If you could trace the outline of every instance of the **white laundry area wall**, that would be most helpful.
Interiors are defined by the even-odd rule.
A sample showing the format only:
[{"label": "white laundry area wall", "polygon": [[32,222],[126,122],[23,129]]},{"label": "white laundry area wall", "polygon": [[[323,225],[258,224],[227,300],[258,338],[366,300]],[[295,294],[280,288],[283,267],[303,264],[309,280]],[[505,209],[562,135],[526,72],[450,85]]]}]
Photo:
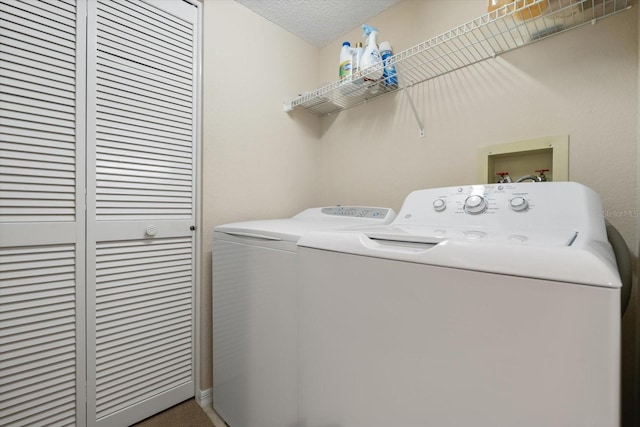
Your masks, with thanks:
[{"label": "white laundry area wall", "polygon": [[[201,389],[211,388],[211,327],[210,320],[211,236],[214,225],[232,221],[290,216],[311,205],[353,204],[388,206],[398,210],[406,194],[415,189],[475,182],[478,147],[554,135],[570,135],[569,177],[600,192],[607,215],[637,253],[640,225],[632,213],[640,209],[639,191],[638,114],[640,74],[637,1],[632,10],[449,74],[409,89],[425,127],[425,138],[418,137],[418,125],[403,91],[321,119],[303,111],[283,113],[282,102],[300,93],[337,80],[338,56],[342,40],[360,41],[362,33],[359,28],[319,50],[231,0],[204,0],[203,129],[203,222],[201,326]],[[487,0],[405,0],[367,22],[379,28],[382,40],[390,40],[396,53],[485,13]],[[636,331],[638,305],[632,301],[631,313],[624,318],[625,338],[629,343]],[[632,363],[640,350],[625,353],[625,362],[632,370],[622,373],[628,389],[635,381]]]}]

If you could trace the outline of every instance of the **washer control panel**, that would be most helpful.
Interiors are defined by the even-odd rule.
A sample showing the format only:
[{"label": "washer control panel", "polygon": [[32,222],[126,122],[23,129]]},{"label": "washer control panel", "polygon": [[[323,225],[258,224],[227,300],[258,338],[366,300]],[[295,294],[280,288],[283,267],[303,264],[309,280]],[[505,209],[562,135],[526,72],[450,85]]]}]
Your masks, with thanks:
[{"label": "washer control panel", "polygon": [[349,217],[361,218],[382,219],[386,218],[390,214],[391,210],[386,208],[373,208],[369,207],[347,206],[337,206],[335,207],[326,207],[321,209],[322,214],[334,216]]},{"label": "washer control panel", "polygon": [[470,215],[491,214],[495,214],[501,209],[506,209],[514,212],[525,213],[535,206],[535,200],[528,191],[523,191],[519,186],[504,184],[492,185],[457,187],[446,188],[434,194],[431,204],[434,212],[444,213],[462,213]]},{"label": "washer control panel", "polygon": [[515,183],[472,185],[418,190],[408,195],[394,224],[419,225],[441,225],[445,226],[509,228],[527,229],[543,227],[565,227],[570,229],[579,230],[582,224],[588,228],[593,221],[602,221],[602,206],[597,194],[583,185],[571,182],[552,182],[532,183]]},{"label": "washer control panel", "polygon": [[[600,233],[604,229],[602,207],[599,197],[594,191],[583,185],[572,182],[554,182],[530,183],[515,183],[473,185],[417,190],[407,196],[399,213],[391,224],[396,229],[446,239],[518,243],[530,245],[560,244],[566,245],[578,240],[585,239],[596,230]],[[606,234],[595,239],[606,241]]]}]

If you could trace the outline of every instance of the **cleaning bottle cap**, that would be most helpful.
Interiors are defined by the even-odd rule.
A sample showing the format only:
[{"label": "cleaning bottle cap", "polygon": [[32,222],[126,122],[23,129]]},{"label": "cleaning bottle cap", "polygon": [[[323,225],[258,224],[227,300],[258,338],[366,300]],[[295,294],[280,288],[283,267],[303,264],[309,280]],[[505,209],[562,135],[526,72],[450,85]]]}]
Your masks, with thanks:
[{"label": "cleaning bottle cap", "polygon": [[348,47],[352,46],[350,44],[350,42],[346,41],[342,43],[342,46],[350,46]]},{"label": "cleaning bottle cap", "polygon": [[382,51],[387,51],[385,50],[391,51],[392,49],[390,42],[386,41],[382,41],[384,42],[380,42],[379,46],[379,50]]}]

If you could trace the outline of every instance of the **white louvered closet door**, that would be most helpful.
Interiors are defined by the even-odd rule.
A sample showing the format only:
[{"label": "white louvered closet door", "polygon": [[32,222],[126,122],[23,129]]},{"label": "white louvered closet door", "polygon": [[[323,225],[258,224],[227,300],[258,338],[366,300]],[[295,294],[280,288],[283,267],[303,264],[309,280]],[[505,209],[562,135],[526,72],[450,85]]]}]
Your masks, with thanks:
[{"label": "white louvered closet door", "polygon": [[83,425],[85,421],[84,268],[84,202],[85,117],[84,98],[85,54],[84,9],[72,0],[55,0],[29,1],[1,0],[0,5],[0,426]]},{"label": "white louvered closet door", "polygon": [[195,188],[196,164],[197,8],[181,0],[132,1],[128,0],[93,0],[89,2],[88,138],[91,142],[87,157],[88,183],[87,257],[88,281],[88,425],[116,426],[129,424],[194,396],[194,324]]}]

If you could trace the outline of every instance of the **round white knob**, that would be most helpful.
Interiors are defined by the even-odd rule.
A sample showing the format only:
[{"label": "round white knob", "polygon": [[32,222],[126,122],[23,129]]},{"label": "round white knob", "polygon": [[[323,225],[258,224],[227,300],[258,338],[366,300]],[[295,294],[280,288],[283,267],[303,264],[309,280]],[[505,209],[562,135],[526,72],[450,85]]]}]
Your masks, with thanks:
[{"label": "round white knob", "polygon": [[157,226],[153,225],[148,225],[145,230],[145,234],[149,236],[154,236],[157,232],[158,230]]},{"label": "round white knob", "polygon": [[445,210],[446,208],[446,204],[444,200],[442,199],[437,199],[433,202],[433,206],[434,210],[440,212]]},{"label": "round white knob", "polygon": [[511,199],[509,203],[512,210],[517,211],[517,212],[526,210],[528,208],[528,204],[527,200],[522,197],[517,196]]},{"label": "round white knob", "polygon": [[487,207],[487,203],[485,199],[481,196],[477,195],[470,195],[465,201],[464,205],[464,209],[467,213],[472,214],[478,214],[483,212]]}]

